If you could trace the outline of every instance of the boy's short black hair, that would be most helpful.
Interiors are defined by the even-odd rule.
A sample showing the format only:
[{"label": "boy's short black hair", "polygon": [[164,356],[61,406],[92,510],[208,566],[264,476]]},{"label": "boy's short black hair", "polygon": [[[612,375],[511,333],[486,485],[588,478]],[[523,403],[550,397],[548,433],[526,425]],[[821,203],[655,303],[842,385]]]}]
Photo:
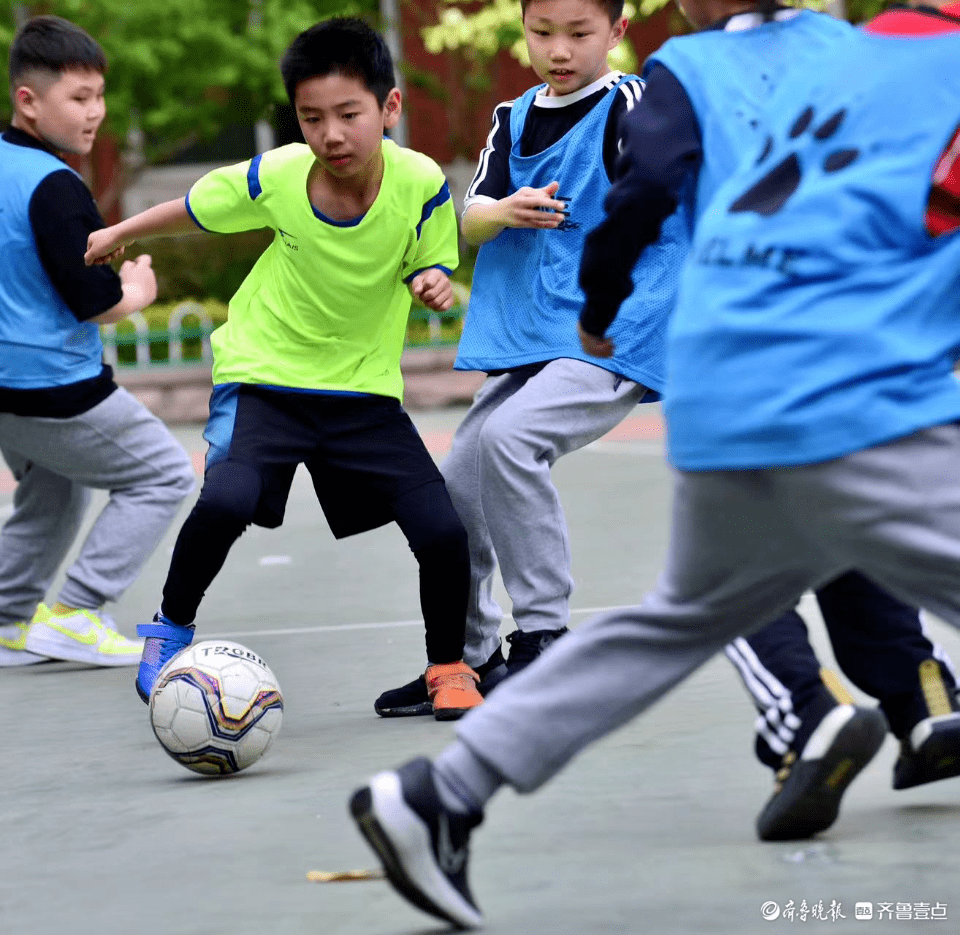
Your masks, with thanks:
[{"label": "boy's short black hair", "polygon": [[[623,16],[624,0],[589,0],[604,11],[608,16],[612,25]],[[525,17],[529,0],[520,0],[521,6],[522,17]]]},{"label": "boy's short black hair", "polygon": [[74,69],[92,70],[103,74],[107,68],[107,60],[103,49],[85,30],[63,18],[52,15],[43,15],[30,18],[17,30],[10,48],[9,61],[9,73],[11,92],[31,73],[43,73],[58,78],[65,70]]},{"label": "boy's short black hair", "polygon": [[389,92],[395,85],[393,60],[385,41],[374,29],[360,19],[349,17],[336,17],[314,25],[297,36],[285,53],[280,64],[281,75],[290,101],[294,105],[296,87],[303,81],[336,73],[358,78],[373,93],[381,107],[385,103]]}]

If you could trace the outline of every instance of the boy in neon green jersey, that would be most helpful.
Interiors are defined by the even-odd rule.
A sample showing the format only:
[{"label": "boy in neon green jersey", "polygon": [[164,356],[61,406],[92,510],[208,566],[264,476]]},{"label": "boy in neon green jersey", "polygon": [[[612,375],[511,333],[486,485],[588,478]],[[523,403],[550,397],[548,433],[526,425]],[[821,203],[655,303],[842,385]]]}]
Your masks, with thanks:
[{"label": "boy in neon green jersey", "polygon": [[165,203],[89,237],[88,263],[117,256],[128,243],[145,237],[200,229],[227,233],[271,226],[277,234],[230,303],[228,322],[213,335],[214,365],[210,420],[205,434],[209,447],[203,491],[179,534],[159,611],[152,623],[138,629],[146,640],[136,690],[146,701],[161,666],[191,640],[197,607],[235,541],[248,525],[279,526],[296,465],[305,463],[334,536],[341,538],[396,520],[419,563],[428,663],[425,675],[437,719],[453,719],[480,702],[476,674],[462,662],[469,570],[467,538],[438,471],[401,405],[402,385],[399,362],[412,293],[431,309],[443,311],[454,303],[448,275],[458,262],[456,222],[447,184],[438,166],[426,156],[399,147],[382,135],[399,121],[401,102],[390,55],[381,37],[359,20],[344,18],[321,23],[299,35],[282,58],[281,73],[307,142],[267,152],[242,165],[215,170],[197,182],[185,198]]}]

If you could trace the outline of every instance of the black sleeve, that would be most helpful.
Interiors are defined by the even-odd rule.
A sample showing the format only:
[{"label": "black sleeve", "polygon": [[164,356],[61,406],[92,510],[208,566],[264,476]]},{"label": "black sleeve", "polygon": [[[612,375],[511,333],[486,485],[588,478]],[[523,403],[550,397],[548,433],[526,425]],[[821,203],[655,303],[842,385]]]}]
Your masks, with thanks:
[{"label": "black sleeve", "polygon": [[625,115],[634,109],[642,98],[645,82],[636,78],[619,84],[618,92],[610,108],[605,129],[603,148],[603,159],[608,178],[612,181],[616,178],[616,163],[622,149],[622,122]]},{"label": "black sleeve", "polygon": [[122,285],[116,272],[108,265],[86,266],[83,259],[89,234],[105,226],[89,190],[79,177],[68,168],[49,174],[36,188],[29,204],[29,216],[40,260],[58,293],[79,321],[86,321],[114,307],[123,297]]},{"label": "black sleeve", "polygon": [[510,194],[509,156],[512,145],[510,123],[513,101],[498,104],[495,109],[492,124],[492,128],[478,161],[478,168],[465,196],[465,205],[469,204],[471,199],[478,196],[499,200]]},{"label": "black sleeve", "polygon": [[614,183],[605,200],[605,219],[587,236],[580,269],[580,282],[587,299],[579,322],[587,333],[601,337],[614,319],[622,302],[633,290],[632,271],[644,248],[656,242],[663,222],[676,209],[678,196],[685,182],[698,172],[702,156],[700,129],[694,110],[680,82],[662,65],[654,63],[649,70],[642,99],[622,120],[622,151],[617,162]]}]

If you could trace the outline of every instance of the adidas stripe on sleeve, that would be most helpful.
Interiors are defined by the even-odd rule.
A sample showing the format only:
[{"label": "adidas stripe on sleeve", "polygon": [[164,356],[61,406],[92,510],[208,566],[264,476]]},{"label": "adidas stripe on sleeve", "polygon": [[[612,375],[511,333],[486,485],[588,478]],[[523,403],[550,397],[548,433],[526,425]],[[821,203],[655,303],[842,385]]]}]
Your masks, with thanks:
[{"label": "adidas stripe on sleeve", "polygon": [[492,127],[478,161],[478,168],[466,193],[464,201],[464,211],[473,203],[491,203],[505,197],[509,192],[509,156],[512,144],[510,128],[510,115],[514,103],[512,100],[498,104],[493,113]]}]

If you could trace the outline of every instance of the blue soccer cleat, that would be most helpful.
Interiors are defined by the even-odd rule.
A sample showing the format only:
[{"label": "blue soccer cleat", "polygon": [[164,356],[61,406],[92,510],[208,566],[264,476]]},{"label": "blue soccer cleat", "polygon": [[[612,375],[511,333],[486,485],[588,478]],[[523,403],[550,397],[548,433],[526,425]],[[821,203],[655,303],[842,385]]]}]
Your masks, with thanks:
[{"label": "blue soccer cleat", "polygon": [[137,626],[137,635],[146,638],[140,661],[136,683],[136,689],[139,696],[145,703],[149,704],[150,694],[161,670],[171,659],[192,642],[195,630],[193,626],[185,627],[174,624],[158,612],[154,617],[152,623]]}]

